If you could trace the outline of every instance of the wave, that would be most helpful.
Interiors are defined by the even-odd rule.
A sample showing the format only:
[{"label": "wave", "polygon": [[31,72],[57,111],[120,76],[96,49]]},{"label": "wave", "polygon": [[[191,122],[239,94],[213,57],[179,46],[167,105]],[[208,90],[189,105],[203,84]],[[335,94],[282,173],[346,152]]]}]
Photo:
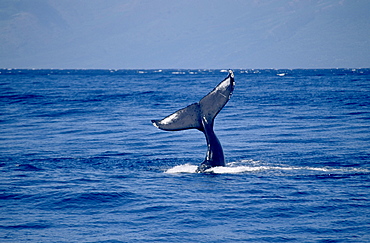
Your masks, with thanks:
[{"label": "wave", "polygon": [[[214,167],[209,169],[205,171],[205,173],[222,174],[235,174],[252,172],[269,171],[296,171],[300,170],[311,171],[317,171],[333,173],[347,172],[358,173],[369,173],[370,171],[366,169],[360,168],[347,168],[349,167],[341,168],[320,167],[296,166],[280,166],[258,165],[258,161],[248,160],[244,160],[239,162],[231,162],[224,166]],[[171,174],[186,173],[197,173],[196,170],[199,166],[187,163],[187,164],[178,165],[165,171],[165,173]],[[252,165],[243,165],[246,163],[250,163]]]},{"label": "wave", "polygon": [[17,170],[22,171],[36,171],[43,170],[39,168],[30,164],[17,164],[16,167]]}]

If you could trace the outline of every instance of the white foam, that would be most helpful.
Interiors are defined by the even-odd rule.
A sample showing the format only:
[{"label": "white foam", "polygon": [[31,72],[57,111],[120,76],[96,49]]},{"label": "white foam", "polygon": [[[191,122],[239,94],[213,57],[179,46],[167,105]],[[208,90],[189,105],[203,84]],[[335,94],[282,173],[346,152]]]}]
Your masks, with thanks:
[{"label": "white foam", "polygon": [[197,170],[198,166],[189,164],[182,164],[184,165],[179,165],[169,169],[166,171],[164,172],[167,173],[171,174],[182,173],[196,173],[196,168]]},{"label": "white foam", "polygon": [[[232,162],[234,163],[229,163],[228,166],[223,166],[213,167],[205,171],[206,173],[225,174],[234,174],[246,172],[252,172],[256,171],[267,170],[271,168],[272,167],[264,166],[234,166],[236,162]],[[178,165],[165,171],[165,173],[173,174],[182,173],[197,173],[196,170],[198,167],[197,165],[185,164],[181,165]]]},{"label": "white foam", "polygon": [[213,173],[218,174],[234,174],[246,172],[251,172],[265,170],[269,168],[265,166],[252,167],[248,166],[244,166],[228,167],[218,166],[220,167],[214,167],[207,170],[205,172]]},{"label": "white foam", "polygon": [[[370,172],[370,171],[365,169],[359,168],[341,168],[319,167],[305,167],[283,166],[276,166],[258,165],[259,161],[247,160],[249,161],[233,162],[229,163],[225,166],[213,167],[205,171],[206,173],[225,174],[235,174],[251,172],[266,171],[285,171],[302,170],[306,170],[328,172],[360,172]],[[197,173],[196,170],[198,167],[197,165],[183,164],[184,165],[179,165],[169,169],[164,173],[174,174],[181,173]],[[244,165],[239,165],[247,162],[252,165],[248,166]]]}]

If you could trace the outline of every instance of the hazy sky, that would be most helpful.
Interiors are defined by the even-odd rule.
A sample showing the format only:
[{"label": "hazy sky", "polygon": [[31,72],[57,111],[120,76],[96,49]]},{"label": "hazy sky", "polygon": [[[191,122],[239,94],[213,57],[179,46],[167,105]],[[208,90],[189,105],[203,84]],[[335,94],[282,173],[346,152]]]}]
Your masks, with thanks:
[{"label": "hazy sky", "polygon": [[364,0],[133,0],[0,0],[0,68],[98,68],[129,69],[209,68],[347,68],[370,67],[370,0]]}]

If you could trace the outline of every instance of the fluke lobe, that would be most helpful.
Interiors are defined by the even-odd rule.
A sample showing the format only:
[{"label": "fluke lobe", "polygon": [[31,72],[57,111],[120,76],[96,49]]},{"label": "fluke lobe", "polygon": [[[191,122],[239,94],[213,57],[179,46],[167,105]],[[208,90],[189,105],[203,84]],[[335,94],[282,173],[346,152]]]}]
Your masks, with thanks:
[{"label": "fluke lobe", "polygon": [[184,108],[177,111],[161,120],[152,120],[153,125],[163,130],[170,131],[175,131],[189,129],[197,129],[203,132],[206,138],[208,148],[205,160],[197,167],[197,172],[203,172],[212,167],[225,165],[224,154],[220,143],[213,130],[214,120],[217,115],[229,100],[234,89],[235,84],[233,71],[229,70],[229,75],[221,82],[208,94],[197,103],[192,104]]}]

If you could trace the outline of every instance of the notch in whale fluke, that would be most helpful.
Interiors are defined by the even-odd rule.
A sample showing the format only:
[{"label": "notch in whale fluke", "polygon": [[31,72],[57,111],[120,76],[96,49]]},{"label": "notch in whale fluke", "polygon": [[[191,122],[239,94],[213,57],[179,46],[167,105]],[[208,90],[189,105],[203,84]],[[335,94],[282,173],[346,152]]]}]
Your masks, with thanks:
[{"label": "notch in whale fluke", "polygon": [[234,89],[235,84],[233,71],[229,69],[229,76],[222,81],[209,93],[204,97],[197,103],[192,104],[184,108],[179,110],[172,114],[166,117],[161,120],[152,120],[153,125],[160,129],[169,131],[173,131],[189,129],[194,129],[203,130],[202,117],[204,117],[208,122],[213,124],[214,119],[220,111],[226,104],[230,98]]},{"label": "notch in whale fluke", "polygon": [[222,81],[209,93],[198,102],[177,111],[161,120],[152,120],[153,125],[160,129],[168,131],[173,131],[189,129],[197,129],[201,131],[205,134],[208,149],[207,152],[206,157],[202,164],[198,167],[197,172],[203,172],[209,168],[216,166],[224,166],[225,164],[223,152],[221,145],[214,132],[213,129],[214,120],[217,115],[226,104],[230,98],[234,89],[235,84],[233,71],[229,70],[229,75]]}]

